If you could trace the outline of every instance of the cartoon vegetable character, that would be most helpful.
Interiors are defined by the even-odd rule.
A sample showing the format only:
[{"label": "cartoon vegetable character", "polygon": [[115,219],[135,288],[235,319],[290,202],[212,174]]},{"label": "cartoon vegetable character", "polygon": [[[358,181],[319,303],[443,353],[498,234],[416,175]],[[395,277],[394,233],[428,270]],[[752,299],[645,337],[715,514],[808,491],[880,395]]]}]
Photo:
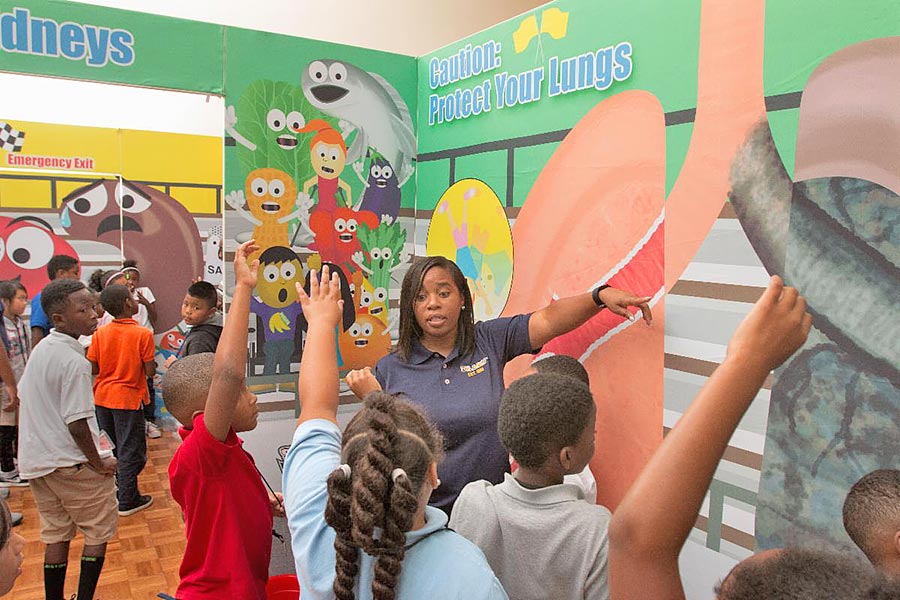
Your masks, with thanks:
[{"label": "cartoon vegetable character", "polygon": [[268,80],[257,80],[250,85],[239,98],[236,109],[230,105],[226,110],[225,129],[237,143],[238,156],[242,169],[246,173],[262,168],[278,169],[290,175],[295,182],[300,180],[310,171],[310,155],[299,148],[301,138],[296,131],[304,127],[310,119],[321,117],[322,113],[308,102],[300,89],[288,83]]},{"label": "cartoon vegetable character", "polygon": [[383,218],[387,215],[394,219],[398,218],[401,201],[401,190],[397,174],[385,157],[374,150],[370,154],[371,159],[366,179],[362,173],[363,162],[354,163],[354,169],[365,187],[360,207],[361,210],[368,210]]},{"label": "cartoon vegetable character", "polygon": [[254,225],[252,236],[260,247],[259,251],[249,258],[253,259],[258,258],[259,254],[268,248],[276,246],[287,246],[289,238],[289,221],[307,214],[308,208],[307,197],[303,195],[298,196],[294,181],[289,174],[277,169],[261,168],[253,171],[247,176],[245,184],[246,196],[241,190],[227,194],[225,198],[227,204],[233,208],[246,220]]},{"label": "cartoon vegetable character", "polygon": [[318,252],[322,260],[336,264],[349,273],[356,270],[357,266],[353,261],[353,257],[361,248],[359,240],[357,236],[359,227],[363,225],[375,229],[378,225],[378,217],[373,213],[366,211],[357,211],[347,208],[337,208],[333,213],[323,210],[314,210],[310,217],[310,226],[316,238],[310,249]]},{"label": "cartoon vegetable character", "polygon": [[408,260],[408,256],[404,252],[407,232],[397,221],[385,220],[377,228],[372,228],[364,223],[360,224],[358,235],[362,251],[354,254],[354,262],[363,270],[374,289],[382,288],[386,290],[390,288],[391,273]]}]

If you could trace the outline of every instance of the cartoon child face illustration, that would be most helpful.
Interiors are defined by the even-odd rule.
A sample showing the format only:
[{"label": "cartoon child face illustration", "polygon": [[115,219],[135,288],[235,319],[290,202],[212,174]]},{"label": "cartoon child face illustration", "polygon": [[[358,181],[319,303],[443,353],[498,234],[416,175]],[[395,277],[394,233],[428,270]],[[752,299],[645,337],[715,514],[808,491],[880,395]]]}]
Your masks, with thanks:
[{"label": "cartoon child face illustration", "polygon": [[296,293],[295,284],[303,281],[304,274],[300,260],[294,252],[288,248],[278,247],[271,247],[259,257],[261,261],[258,272],[256,289],[260,299],[265,304],[274,308],[285,308],[296,301]]},{"label": "cartoon child face illustration", "polygon": [[327,179],[333,179],[338,177],[343,170],[346,164],[346,152],[339,144],[330,144],[324,141],[319,141],[313,147],[311,151],[311,163],[314,170],[320,177]]},{"label": "cartoon child face illustration", "polygon": [[245,183],[245,192],[248,208],[253,216],[262,221],[275,221],[289,214],[293,208],[297,194],[294,181],[288,174],[278,169],[270,168],[261,168],[250,172]]},{"label": "cartoon child face illustration", "polygon": [[67,241],[54,233],[51,226],[40,218],[24,216],[13,219],[0,216],[0,280],[19,278],[30,296],[36,295],[49,281],[47,274],[46,266],[52,256],[61,254],[75,257],[79,256]]}]

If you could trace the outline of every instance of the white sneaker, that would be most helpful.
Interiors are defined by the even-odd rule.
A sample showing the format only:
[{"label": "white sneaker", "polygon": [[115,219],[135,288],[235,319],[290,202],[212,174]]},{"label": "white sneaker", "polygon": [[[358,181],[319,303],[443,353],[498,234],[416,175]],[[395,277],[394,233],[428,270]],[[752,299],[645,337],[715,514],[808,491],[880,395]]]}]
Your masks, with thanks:
[{"label": "white sneaker", "polygon": [[146,421],[146,434],[148,438],[155,439],[160,438],[162,434],[160,428],[154,423],[150,421]]},{"label": "white sneaker", "polygon": [[28,486],[28,482],[20,479],[18,469],[14,469],[11,471],[0,471],[0,487],[23,487]]}]

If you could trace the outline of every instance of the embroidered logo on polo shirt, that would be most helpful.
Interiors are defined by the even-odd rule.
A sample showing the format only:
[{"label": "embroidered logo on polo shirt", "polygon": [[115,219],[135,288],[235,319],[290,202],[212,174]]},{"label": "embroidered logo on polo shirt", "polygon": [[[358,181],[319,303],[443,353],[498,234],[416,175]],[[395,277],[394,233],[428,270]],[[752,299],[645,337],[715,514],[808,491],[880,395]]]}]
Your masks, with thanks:
[{"label": "embroidered logo on polo shirt", "polygon": [[487,356],[470,365],[460,365],[460,370],[464,373],[466,373],[468,377],[472,377],[479,374],[483,372],[488,361],[488,357]]}]

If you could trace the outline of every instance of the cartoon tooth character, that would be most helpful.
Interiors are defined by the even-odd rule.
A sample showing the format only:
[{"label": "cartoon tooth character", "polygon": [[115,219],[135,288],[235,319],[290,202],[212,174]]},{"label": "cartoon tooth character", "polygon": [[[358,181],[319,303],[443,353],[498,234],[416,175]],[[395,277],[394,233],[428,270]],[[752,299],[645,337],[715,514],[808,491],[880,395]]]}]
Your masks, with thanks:
[{"label": "cartoon tooth character", "polygon": [[260,263],[258,272],[256,289],[258,296],[251,297],[251,311],[259,317],[262,322],[260,329],[265,342],[258,339],[257,343],[262,343],[265,356],[263,375],[290,374],[291,359],[294,353],[296,334],[300,333],[297,324],[297,317],[303,312],[297,300],[295,284],[303,281],[303,269],[300,259],[290,248],[275,246],[267,249],[259,256]]},{"label": "cartoon tooth character", "polygon": [[129,256],[141,265],[143,279],[152,283],[158,306],[157,330],[165,331],[174,327],[181,321],[180,308],[185,291],[204,267],[204,254],[199,232],[194,218],[178,200],[150,186],[123,180],[98,180],[74,191],[63,198],[60,222],[72,239],[111,244],[120,254],[125,247]]},{"label": "cartoon tooth character", "polygon": [[360,224],[358,235],[362,251],[355,254],[353,258],[358,267],[363,270],[374,289],[389,289],[391,280],[391,273],[408,260],[403,251],[407,233],[405,229],[397,222],[384,221],[374,229],[367,224]]},{"label": "cartoon tooth character", "polygon": [[361,314],[349,329],[339,334],[338,339],[339,348],[343,361],[342,368],[349,370],[358,369],[368,366],[373,366],[390,351],[391,341],[388,329],[379,319],[371,315]]},{"label": "cartoon tooth character", "polygon": [[344,138],[325,121],[320,119],[314,119],[306,127],[296,130],[301,133],[316,131],[309,144],[311,164],[316,175],[305,182],[303,186],[303,193],[317,198],[316,209],[332,212],[339,207],[352,208],[351,187],[339,177],[346,166],[347,150]]},{"label": "cartoon tooth character", "polygon": [[[233,208],[245,219],[254,225],[252,236],[263,251],[268,248],[276,246],[287,246],[289,242],[289,221],[302,215],[309,209],[304,197],[298,197],[294,181],[290,175],[278,169],[262,168],[250,172],[245,181],[246,197],[244,192],[238,191],[226,195],[226,203]],[[245,241],[252,238],[246,234],[238,235],[238,241]],[[259,256],[259,252],[248,257],[252,260]]]},{"label": "cartoon tooth character", "polygon": [[373,229],[378,226],[378,219],[375,214],[367,211],[357,211],[347,208],[338,208],[332,213],[322,210],[315,210],[310,217],[310,227],[316,239],[309,249],[318,252],[321,257],[322,261],[334,263],[346,271],[351,273],[358,268],[352,259],[355,253],[360,250],[360,242],[357,236],[361,223]]},{"label": "cartoon tooth character", "polygon": [[[315,108],[349,123],[356,129],[356,135],[348,152],[347,162],[353,163],[364,159],[370,146],[380,153],[398,174],[399,186],[405,184],[414,171],[412,161],[416,153],[416,141],[409,109],[395,88],[379,75],[365,71],[353,65],[329,59],[312,61],[301,74],[301,85],[304,95]],[[344,132],[345,138],[352,129]]]},{"label": "cartoon tooth character", "polygon": [[362,179],[361,170],[362,163],[356,163],[360,168],[355,170],[365,185],[365,189],[359,210],[368,210],[383,218],[386,214],[395,220],[399,215],[401,200],[401,191],[397,176],[393,168],[379,152],[372,152],[367,179]]},{"label": "cartoon tooth character", "polygon": [[22,216],[14,219],[0,216],[0,279],[5,280],[18,278],[31,296],[36,295],[49,281],[46,266],[53,255],[67,255],[73,257],[79,256],[65,239],[55,234],[50,224],[40,218],[29,216]]}]

